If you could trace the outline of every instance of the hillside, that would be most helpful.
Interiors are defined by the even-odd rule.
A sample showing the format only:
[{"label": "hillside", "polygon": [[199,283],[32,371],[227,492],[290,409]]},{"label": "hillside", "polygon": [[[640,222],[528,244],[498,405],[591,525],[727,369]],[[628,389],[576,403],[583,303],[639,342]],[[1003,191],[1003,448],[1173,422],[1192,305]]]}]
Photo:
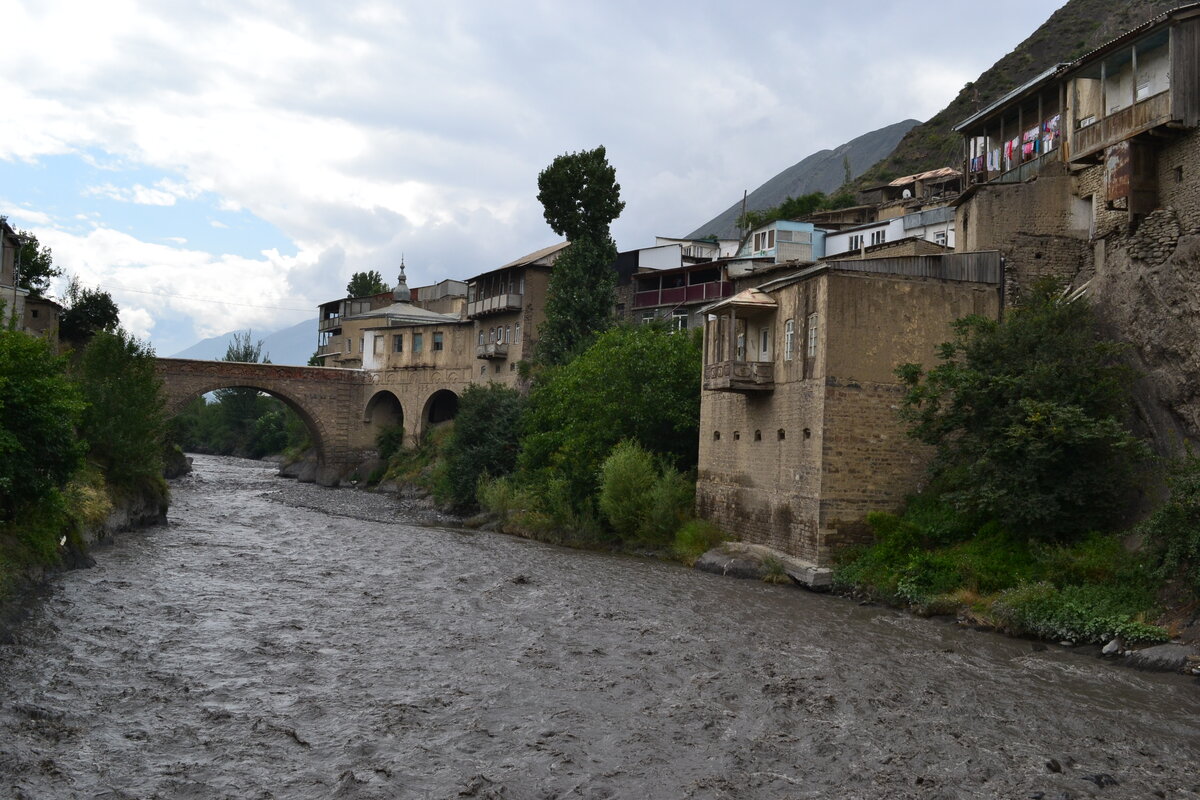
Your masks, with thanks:
[{"label": "hillside", "polygon": [[1056,63],[1073,60],[1151,18],[1182,4],[1181,0],[1132,0],[1126,3],[1107,0],[1070,0],[1016,48],[966,86],[949,105],[929,120],[909,130],[892,153],[870,168],[851,185],[860,188],[929,169],[957,165],[962,161],[962,140],[951,130],[954,125]]},{"label": "hillside", "polygon": [[[919,123],[910,119],[864,134],[836,148],[817,152],[781,172],[751,192],[747,198],[747,210],[759,210],[774,207],[787,198],[819,191],[831,194],[845,182],[845,166],[848,159],[852,178],[858,176],[894,149],[905,133]],[[715,235],[722,238],[735,238],[738,234],[736,220],[742,211],[739,197],[729,208],[688,234],[689,239]]]}]

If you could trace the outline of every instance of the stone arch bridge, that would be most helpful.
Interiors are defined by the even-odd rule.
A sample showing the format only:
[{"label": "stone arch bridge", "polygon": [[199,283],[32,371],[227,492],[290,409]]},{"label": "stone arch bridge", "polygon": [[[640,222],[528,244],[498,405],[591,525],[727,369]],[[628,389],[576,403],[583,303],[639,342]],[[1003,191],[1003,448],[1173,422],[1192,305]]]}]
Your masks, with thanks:
[{"label": "stone arch bridge", "polygon": [[170,417],[182,411],[195,398],[221,388],[252,388],[276,397],[297,413],[309,429],[317,454],[317,483],[335,486],[365,462],[377,457],[376,437],[383,428],[402,424],[406,443],[417,443],[428,429],[455,417],[458,399],[466,385],[466,375],[436,373],[436,380],[400,380],[373,371],[236,362],[157,358],[156,370],[164,385],[167,412]]}]

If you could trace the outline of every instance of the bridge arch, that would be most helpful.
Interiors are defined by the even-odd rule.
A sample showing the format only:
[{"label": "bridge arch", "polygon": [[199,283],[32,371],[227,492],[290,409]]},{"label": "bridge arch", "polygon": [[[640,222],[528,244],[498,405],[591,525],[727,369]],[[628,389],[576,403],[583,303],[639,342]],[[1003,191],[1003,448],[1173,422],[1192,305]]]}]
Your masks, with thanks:
[{"label": "bridge arch", "polygon": [[390,427],[403,426],[405,421],[403,404],[394,392],[386,389],[382,389],[374,393],[367,402],[363,412],[363,422],[371,442],[375,441],[380,432]]},{"label": "bridge arch", "polygon": [[459,399],[459,395],[448,389],[443,388],[435,391],[426,399],[421,417],[422,427],[426,430],[449,421],[457,415]]}]

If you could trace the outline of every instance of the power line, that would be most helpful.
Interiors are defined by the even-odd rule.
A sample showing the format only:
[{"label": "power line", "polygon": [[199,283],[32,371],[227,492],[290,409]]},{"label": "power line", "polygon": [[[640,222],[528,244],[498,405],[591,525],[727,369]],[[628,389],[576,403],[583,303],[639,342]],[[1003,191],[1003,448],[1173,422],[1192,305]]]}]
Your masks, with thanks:
[{"label": "power line", "polygon": [[254,304],[204,297],[184,295],[165,292],[139,289],[109,283],[100,285],[100,288],[118,290],[170,298],[184,299],[201,302],[217,303],[219,304],[273,310],[302,311],[315,311],[312,307],[306,308],[286,307]]}]

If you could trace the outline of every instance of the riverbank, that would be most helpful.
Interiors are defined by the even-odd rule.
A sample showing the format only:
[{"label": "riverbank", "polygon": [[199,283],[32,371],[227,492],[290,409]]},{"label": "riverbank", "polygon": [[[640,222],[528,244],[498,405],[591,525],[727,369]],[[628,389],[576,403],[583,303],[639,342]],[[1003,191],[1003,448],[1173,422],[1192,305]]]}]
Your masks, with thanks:
[{"label": "riverbank", "polygon": [[91,553],[94,547],[112,539],[121,532],[166,523],[170,495],[165,484],[146,485],[140,492],[116,492],[106,485],[97,472],[84,472],[67,489],[64,506],[19,524],[11,523],[0,535],[0,643],[11,640],[50,580],[64,571],[91,567],[94,563]]}]

